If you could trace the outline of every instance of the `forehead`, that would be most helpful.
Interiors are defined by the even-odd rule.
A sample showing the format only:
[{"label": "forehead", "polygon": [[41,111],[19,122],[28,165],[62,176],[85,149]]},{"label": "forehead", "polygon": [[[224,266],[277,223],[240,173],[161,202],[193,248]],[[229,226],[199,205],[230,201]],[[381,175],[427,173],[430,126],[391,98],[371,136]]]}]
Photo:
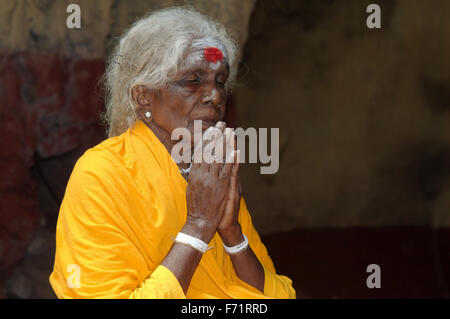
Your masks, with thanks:
[{"label": "forehead", "polygon": [[196,70],[200,70],[220,72],[228,71],[229,64],[224,54],[222,59],[208,59],[205,55],[205,48],[191,48],[187,53],[184,58],[182,62],[180,67],[179,72],[183,72],[183,73]]},{"label": "forehead", "polygon": [[208,53],[214,53],[216,52],[220,54],[223,58],[227,58],[227,53],[223,45],[219,40],[209,37],[206,37],[202,38],[193,40],[190,47],[192,52],[198,51],[202,51],[206,50],[210,51],[214,51]]},{"label": "forehead", "polygon": [[227,53],[221,41],[215,38],[211,37],[204,37],[202,38],[198,38],[193,40],[189,48],[185,54],[183,59],[182,66],[183,69],[190,68],[194,66],[198,67],[202,67],[209,66],[212,70],[216,70],[220,68],[227,60]]}]

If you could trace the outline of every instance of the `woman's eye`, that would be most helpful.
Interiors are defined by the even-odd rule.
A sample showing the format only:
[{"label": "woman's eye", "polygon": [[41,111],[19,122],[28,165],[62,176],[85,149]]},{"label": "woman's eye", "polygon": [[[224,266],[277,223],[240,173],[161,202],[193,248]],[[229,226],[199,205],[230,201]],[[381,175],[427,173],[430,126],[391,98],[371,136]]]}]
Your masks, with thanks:
[{"label": "woman's eye", "polygon": [[186,79],[186,82],[191,83],[198,83],[200,82],[200,78],[196,77],[197,78],[190,78]]},{"label": "woman's eye", "polygon": [[177,85],[189,88],[193,88],[199,84],[200,84],[201,80],[199,77],[190,77],[177,81]]}]

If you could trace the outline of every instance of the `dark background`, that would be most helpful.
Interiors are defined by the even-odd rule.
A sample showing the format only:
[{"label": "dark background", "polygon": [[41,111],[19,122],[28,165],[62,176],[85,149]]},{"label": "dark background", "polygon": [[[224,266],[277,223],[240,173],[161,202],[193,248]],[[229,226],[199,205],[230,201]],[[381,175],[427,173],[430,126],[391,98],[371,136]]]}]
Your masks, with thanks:
[{"label": "dark background", "polygon": [[[57,214],[73,165],[86,149],[105,139],[105,129],[98,120],[103,107],[100,79],[104,71],[104,60],[116,38],[137,18],[151,10],[175,4],[189,4],[225,23],[242,49],[241,71],[228,108],[227,123],[235,126],[280,129],[280,169],[276,175],[260,175],[259,164],[243,165],[241,172],[246,200],[256,228],[260,233],[279,272],[292,278],[299,298],[450,298],[450,79],[450,2],[445,0],[340,1],[334,0],[299,1],[239,0],[218,1],[108,0],[92,1],[12,0],[0,2],[0,296],[8,298],[55,298],[47,280],[53,265]],[[82,11],[82,29],[66,28],[66,6],[78,2]],[[368,29],[366,8],[372,2],[381,6],[382,29]],[[368,289],[366,266],[377,263],[381,268],[381,289]]]}]

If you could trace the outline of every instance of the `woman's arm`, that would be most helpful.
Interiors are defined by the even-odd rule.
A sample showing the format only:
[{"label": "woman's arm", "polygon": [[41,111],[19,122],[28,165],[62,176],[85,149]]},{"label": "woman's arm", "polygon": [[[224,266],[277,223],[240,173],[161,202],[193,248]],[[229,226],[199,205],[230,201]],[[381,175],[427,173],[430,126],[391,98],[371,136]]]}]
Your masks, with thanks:
[{"label": "woman's arm", "polygon": [[239,279],[260,291],[267,296],[278,298],[295,298],[296,296],[291,280],[285,276],[277,275],[272,262],[265,248],[252,224],[250,215],[246,207],[242,196],[242,192],[238,173],[239,163],[236,157],[230,180],[230,187],[227,200],[227,205],[221,221],[218,227],[218,232],[223,242],[227,246],[234,246],[244,242],[243,231],[248,238],[249,243],[248,248],[238,253],[232,254],[230,256],[236,274]]},{"label": "woman's arm", "polygon": [[[263,266],[261,264],[249,244],[246,250],[230,255],[230,257],[237,275],[241,280],[256,288],[264,294],[265,275]],[[227,246],[234,246],[242,243],[244,239],[240,225],[238,224],[235,228],[228,231],[219,232],[223,242]]]},{"label": "woman's arm", "polygon": [[236,280],[240,280],[259,290],[266,296],[274,298],[292,299],[296,299],[296,293],[292,285],[292,281],[288,277],[277,274],[275,268],[266,248],[262,242],[258,234],[252,224],[250,215],[245,205],[245,201],[241,199],[239,214],[239,225],[243,225],[235,229],[235,234],[221,232],[219,233],[225,245],[232,246],[239,244],[243,241],[243,232],[248,237],[249,247],[243,251],[229,256],[231,260],[237,277]]},{"label": "woman's arm", "polygon": [[[249,244],[253,253],[263,268],[264,274],[264,295],[268,297],[288,299],[296,299],[296,293],[292,285],[292,280],[283,275],[277,274],[276,270],[265,246],[261,240],[259,235],[253,225],[250,214],[246,207],[245,200],[241,197],[239,206],[238,221],[243,233],[247,236]],[[240,262],[235,260],[237,256],[230,255],[236,274],[236,280],[241,280],[245,283],[257,288],[257,286],[253,285],[249,280],[242,276],[241,266],[245,269],[246,265],[241,265]],[[226,235],[221,233],[222,241],[226,242],[228,240]]]},{"label": "woman's arm", "polygon": [[[185,294],[186,293],[193,275],[202,257],[202,253],[192,247],[179,243],[175,242],[164,260],[161,264],[170,270],[177,279]],[[210,231],[197,222],[189,220],[188,219],[181,231],[186,234],[197,238],[207,243],[211,240]]]}]

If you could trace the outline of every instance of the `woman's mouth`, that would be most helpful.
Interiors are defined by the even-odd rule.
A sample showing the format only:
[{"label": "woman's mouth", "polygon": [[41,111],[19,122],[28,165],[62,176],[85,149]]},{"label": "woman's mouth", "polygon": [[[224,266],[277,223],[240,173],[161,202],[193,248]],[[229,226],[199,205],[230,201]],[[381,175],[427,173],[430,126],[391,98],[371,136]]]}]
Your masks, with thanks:
[{"label": "woman's mouth", "polygon": [[217,121],[212,120],[208,119],[201,119],[202,123],[201,122],[202,126],[202,130],[204,131],[209,128],[209,127],[214,126],[216,125]]}]

